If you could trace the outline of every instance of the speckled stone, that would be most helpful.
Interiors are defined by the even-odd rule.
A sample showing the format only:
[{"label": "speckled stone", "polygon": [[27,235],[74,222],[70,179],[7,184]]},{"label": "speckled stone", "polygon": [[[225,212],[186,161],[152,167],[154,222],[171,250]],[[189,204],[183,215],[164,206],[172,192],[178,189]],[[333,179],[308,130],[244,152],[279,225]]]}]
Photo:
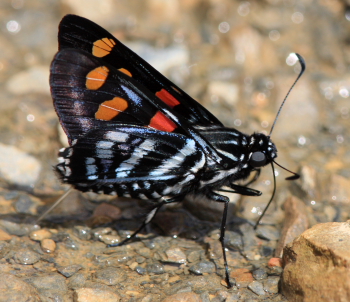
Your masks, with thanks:
[{"label": "speckled stone", "polygon": [[56,243],[51,239],[43,239],[41,242],[41,246],[42,250],[46,253],[53,253],[56,249]]},{"label": "speckled stone", "polygon": [[81,288],[76,290],[75,289],[74,297],[74,301],[79,302],[117,302],[121,301],[120,295],[119,295],[113,291],[109,290],[105,290],[96,288]]},{"label": "speckled stone", "polygon": [[41,257],[39,254],[29,249],[20,249],[15,253],[15,257],[14,257],[16,262],[21,264],[30,265],[28,264],[33,264],[39,261]]},{"label": "speckled stone", "polygon": [[75,265],[64,266],[66,267],[61,267],[57,268],[57,271],[61,273],[63,275],[68,278],[72,276],[81,269],[83,268],[81,267],[83,266],[74,264]]},{"label": "speckled stone", "polygon": [[158,263],[154,263],[152,264],[148,264],[146,267],[146,269],[148,273],[161,274],[165,273],[164,266],[162,264]]},{"label": "speckled stone", "polygon": [[100,282],[105,284],[108,285],[114,285],[118,284],[126,279],[127,277],[124,270],[114,267],[109,267],[96,271],[95,276],[94,278],[96,282]]},{"label": "speckled stone", "polygon": [[260,296],[264,296],[266,294],[264,290],[263,284],[260,282],[258,281],[254,281],[252,282],[248,285],[248,288],[251,290],[256,294]]},{"label": "speckled stone", "polygon": [[189,270],[190,271],[195,274],[197,275],[201,275],[204,273],[211,273],[215,272],[216,268],[214,263],[209,261],[202,261],[204,262],[200,262],[190,267]]}]

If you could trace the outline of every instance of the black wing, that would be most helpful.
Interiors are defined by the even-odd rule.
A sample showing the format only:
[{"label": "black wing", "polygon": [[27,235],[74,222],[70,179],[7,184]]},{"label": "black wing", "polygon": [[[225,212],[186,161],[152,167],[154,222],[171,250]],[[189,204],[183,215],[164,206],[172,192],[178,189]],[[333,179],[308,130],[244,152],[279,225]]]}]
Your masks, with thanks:
[{"label": "black wing", "polygon": [[109,126],[116,126],[122,124],[128,124],[132,126],[141,126],[155,129],[162,131],[183,134],[193,139],[198,143],[210,162],[220,163],[221,159],[212,146],[194,129],[188,124],[186,119],[179,114],[152,93],[144,86],[140,84],[124,70],[117,70],[113,66],[86,52],[78,49],[62,49],[55,57],[51,66],[50,85],[55,107],[61,123],[71,143],[75,140],[85,136],[89,132],[94,129],[103,129]]},{"label": "black wing", "polygon": [[109,126],[102,129],[92,130],[72,144],[72,146],[62,150],[59,159],[61,163],[57,165],[56,169],[63,181],[73,185],[81,191],[93,191],[108,194],[145,199],[159,198],[163,196],[173,196],[185,193],[193,183],[198,181],[196,177],[198,172],[206,163],[204,154],[196,141],[181,134],[165,132],[138,126],[119,125],[117,126]]},{"label": "black wing", "polygon": [[99,58],[105,62],[132,75],[133,79],[145,87],[152,93],[156,95],[176,112],[184,117],[189,125],[207,126],[222,126],[222,123],[213,115],[201,105],[161,74],[145,61],[123,44],[107,31],[90,20],[74,15],[66,15],[62,20],[59,27],[59,33],[58,37],[60,50],[67,48],[81,49]]}]

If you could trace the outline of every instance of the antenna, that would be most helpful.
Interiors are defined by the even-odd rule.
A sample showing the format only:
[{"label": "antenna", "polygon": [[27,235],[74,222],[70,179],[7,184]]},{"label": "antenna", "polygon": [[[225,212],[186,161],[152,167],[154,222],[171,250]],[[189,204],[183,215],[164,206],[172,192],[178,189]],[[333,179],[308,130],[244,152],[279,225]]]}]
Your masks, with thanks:
[{"label": "antenna", "polygon": [[270,132],[268,136],[270,137],[273,131],[275,125],[279,116],[283,106],[287,99],[291,91],[300,78],[304,72],[306,68],[306,64],[305,61],[302,56],[297,53],[295,53],[299,61],[301,68],[301,70],[298,76],[290,88],[285,97],[278,111],[272,126]]}]

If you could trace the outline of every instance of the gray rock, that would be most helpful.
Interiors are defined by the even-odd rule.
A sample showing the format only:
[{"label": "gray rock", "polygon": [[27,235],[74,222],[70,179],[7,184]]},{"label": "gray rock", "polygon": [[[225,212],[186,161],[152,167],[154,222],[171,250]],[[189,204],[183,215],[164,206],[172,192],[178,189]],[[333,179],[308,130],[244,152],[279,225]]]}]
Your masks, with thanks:
[{"label": "gray rock", "polygon": [[20,186],[31,187],[35,184],[38,179],[41,168],[41,163],[37,159],[13,146],[5,145],[0,143],[0,178],[4,179],[8,183]]},{"label": "gray rock", "polygon": [[204,273],[212,273],[216,271],[216,268],[214,263],[209,261],[202,261],[204,262],[200,262],[194,265],[189,268],[189,271],[197,275],[201,275]]},{"label": "gray rock", "polygon": [[124,270],[114,267],[108,267],[97,271],[96,272],[94,277],[95,281],[100,282],[107,285],[116,285],[125,280],[127,277]]},{"label": "gray rock", "polygon": [[151,263],[153,264],[148,264],[146,267],[146,269],[148,273],[161,274],[165,273],[164,266],[162,264],[158,263]]},{"label": "gray rock", "polygon": [[63,275],[68,278],[72,276],[81,269],[82,269],[82,266],[80,265],[75,265],[77,264],[73,265],[62,267],[57,268],[58,272],[59,272]]},{"label": "gray rock", "polygon": [[26,265],[33,264],[39,261],[41,257],[41,255],[33,251],[28,248],[23,248],[23,249],[16,251],[15,254],[14,258],[17,263],[24,264]]},{"label": "gray rock", "polygon": [[258,281],[255,281],[251,282],[248,286],[248,288],[256,294],[260,296],[264,296],[266,294],[264,290],[263,284],[260,282]]}]

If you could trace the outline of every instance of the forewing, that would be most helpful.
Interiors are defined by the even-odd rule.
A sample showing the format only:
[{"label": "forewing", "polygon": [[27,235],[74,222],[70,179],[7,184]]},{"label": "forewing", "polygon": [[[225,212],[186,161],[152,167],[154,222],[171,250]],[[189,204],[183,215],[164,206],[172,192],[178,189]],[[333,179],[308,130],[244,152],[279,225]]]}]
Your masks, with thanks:
[{"label": "forewing", "polygon": [[124,124],[128,124],[132,126],[141,126],[156,129],[160,131],[184,134],[196,141],[209,159],[219,162],[220,158],[210,144],[202,138],[200,134],[188,124],[185,118],[175,112],[147,89],[136,81],[128,73],[119,70],[84,51],[77,49],[62,49],[55,57],[51,66],[50,84],[56,112],[71,144],[75,140],[85,136],[92,129],[104,129],[109,126]]},{"label": "forewing", "polygon": [[90,20],[74,15],[67,15],[62,20],[59,27],[59,49],[70,48],[81,49],[87,52],[118,69],[128,72],[132,77],[136,81],[147,88],[151,93],[155,95],[176,112],[182,115],[190,125],[203,126],[222,126],[221,122],[201,105],[161,74],[145,61],[114,37],[107,31]]}]

